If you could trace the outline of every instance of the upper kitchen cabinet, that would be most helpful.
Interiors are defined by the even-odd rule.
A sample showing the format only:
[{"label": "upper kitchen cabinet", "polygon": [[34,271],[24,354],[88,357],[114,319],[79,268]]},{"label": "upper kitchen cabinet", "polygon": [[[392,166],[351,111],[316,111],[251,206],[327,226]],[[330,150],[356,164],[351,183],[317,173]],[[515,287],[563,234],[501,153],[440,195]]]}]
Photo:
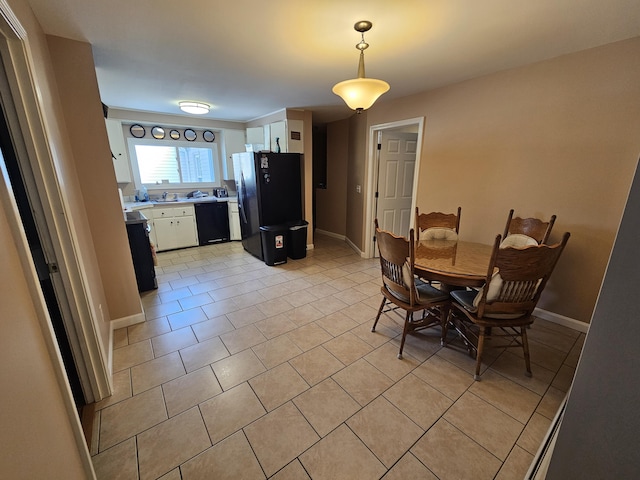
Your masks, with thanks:
[{"label": "upper kitchen cabinet", "polygon": [[246,143],[253,145],[254,150],[270,150],[268,129],[264,128],[268,126],[261,126],[259,127],[250,127],[246,129]]},{"label": "upper kitchen cabinet", "polygon": [[304,153],[304,146],[303,137],[304,123],[302,120],[289,119],[275,122],[259,127],[251,127],[246,129],[247,137],[247,144],[253,144],[255,149],[255,144],[262,145],[263,149],[278,152],[278,144],[282,153]]},{"label": "upper kitchen cabinet", "polygon": [[225,161],[223,163],[223,180],[234,180],[234,175],[232,155],[234,153],[244,152],[246,143],[245,132],[244,130],[238,130],[228,129],[223,132]]},{"label": "upper kitchen cabinet", "polygon": [[114,170],[117,183],[130,183],[132,179],[129,160],[121,123],[119,120],[109,119],[105,119],[107,133],[111,150],[113,157]]}]

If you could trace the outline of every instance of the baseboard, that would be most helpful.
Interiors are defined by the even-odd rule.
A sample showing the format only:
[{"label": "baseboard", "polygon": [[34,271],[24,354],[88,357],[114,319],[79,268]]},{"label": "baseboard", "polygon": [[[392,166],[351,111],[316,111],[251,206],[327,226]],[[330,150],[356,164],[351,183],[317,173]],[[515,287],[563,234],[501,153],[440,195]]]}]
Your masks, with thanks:
[{"label": "baseboard", "polygon": [[566,395],[561,404],[533,460],[525,477],[525,480],[545,480],[551,459],[554,450],[558,432],[561,424],[567,400],[568,395]]},{"label": "baseboard", "polygon": [[133,315],[113,320],[110,323],[108,354],[108,370],[110,377],[110,387],[113,392],[112,376],[113,374],[113,334],[114,330],[137,324],[142,323],[146,320],[143,308],[141,303],[142,312],[138,314]]},{"label": "baseboard", "polygon": [[95,403],[93,403],[82,406],[79,412],[80,419],[87,446],[91,453],[92,449],[92,442],[94,435],[93,429],[94,427],[95,407]]},{"label": "baseboard", "polygon": [[327,236],[344,241],[346,240],[346,236],[342,235],[332,232],[326,231],[319,229],[315,229],[315,233]]},{"label": "baseboard", "polygon": [[535,308],[533,315],[539,318],[582,332],[587,333],[589,328],[589,324],[567,317],[551,312],[539,308]]},{"label": "baseboard", "polygon": [[346,236],[327,231],[322,230],[316,228],[315,233],[323,235],[340,240],[345,241],[350,248],[351,248],[363,258],[365,258],[364,252],[363,252],[349,239]]},{"label": "baseboard", "polygon": [[137,314],[124,317],[118,319],[112,320],[110,324],[113,331],[117,329],[126,327],[140,323],[143,323],[145,320],[145,315],[143,310],[142,312]]},{"label": "baseboard", "polygon": [[365,253],[358,248],[350,239],[346,238],[345,240],[347,244],[348,245],[357,253],[358,253],[361,258],[366,258],[365,255]]}]

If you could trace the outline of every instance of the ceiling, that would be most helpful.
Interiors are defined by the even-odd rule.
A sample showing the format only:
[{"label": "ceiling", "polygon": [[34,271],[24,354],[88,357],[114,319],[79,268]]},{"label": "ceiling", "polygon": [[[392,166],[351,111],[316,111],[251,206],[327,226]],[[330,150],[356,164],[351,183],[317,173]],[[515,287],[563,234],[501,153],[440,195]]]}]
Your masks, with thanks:
[{"label": "ceiling", "polygon": [[370,46],[366,53],[366,76],[386,80],[392,87],[378,102],[420,92],[498,71],[640,35],[640,2],[636,0],[373,0],[274,0],[237,0],[229,1],[193,0],[27,0],[46,33],[92,44],[102,102],[110,107],[180,115],[178,100],[200,101],[213,106],[206,118],[244,122],[286,108],[311,109],[315,123],[345,118],[353,113],[330,90],[335,83],[356,76],[360,35],[352,27],[357,20],[370,20],[374,27],[364,36]]}]

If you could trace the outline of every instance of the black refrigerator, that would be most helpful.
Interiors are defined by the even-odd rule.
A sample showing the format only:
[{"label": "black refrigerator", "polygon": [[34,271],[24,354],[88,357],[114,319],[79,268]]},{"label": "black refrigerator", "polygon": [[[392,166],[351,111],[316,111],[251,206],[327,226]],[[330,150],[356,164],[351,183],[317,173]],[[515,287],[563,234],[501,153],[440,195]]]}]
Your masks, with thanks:
[{"label": "black refrigerator", "polygon": [[233,153],[234,174],[237,190],[242,242],[244,249],[263,261],[263,255],[260,226],[284,225],[291,222],[299,222],[303,219],[302,202],[301,167],[302,155],[290,153],[250,152]]}]

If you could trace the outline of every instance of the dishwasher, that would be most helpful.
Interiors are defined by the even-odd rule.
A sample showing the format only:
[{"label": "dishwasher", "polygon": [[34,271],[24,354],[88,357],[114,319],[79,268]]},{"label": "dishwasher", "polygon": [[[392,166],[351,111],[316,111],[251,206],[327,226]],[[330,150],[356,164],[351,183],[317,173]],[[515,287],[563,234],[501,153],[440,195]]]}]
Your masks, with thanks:
[{"label": "dishwasher", "polygon": [[230,234],[227,201],[223,202],[215,202],[197,203],[194,205],[195,209],[196,222],[198,235],[199,245],[206,245],[214,243],[227,242],[230,240]]}]

